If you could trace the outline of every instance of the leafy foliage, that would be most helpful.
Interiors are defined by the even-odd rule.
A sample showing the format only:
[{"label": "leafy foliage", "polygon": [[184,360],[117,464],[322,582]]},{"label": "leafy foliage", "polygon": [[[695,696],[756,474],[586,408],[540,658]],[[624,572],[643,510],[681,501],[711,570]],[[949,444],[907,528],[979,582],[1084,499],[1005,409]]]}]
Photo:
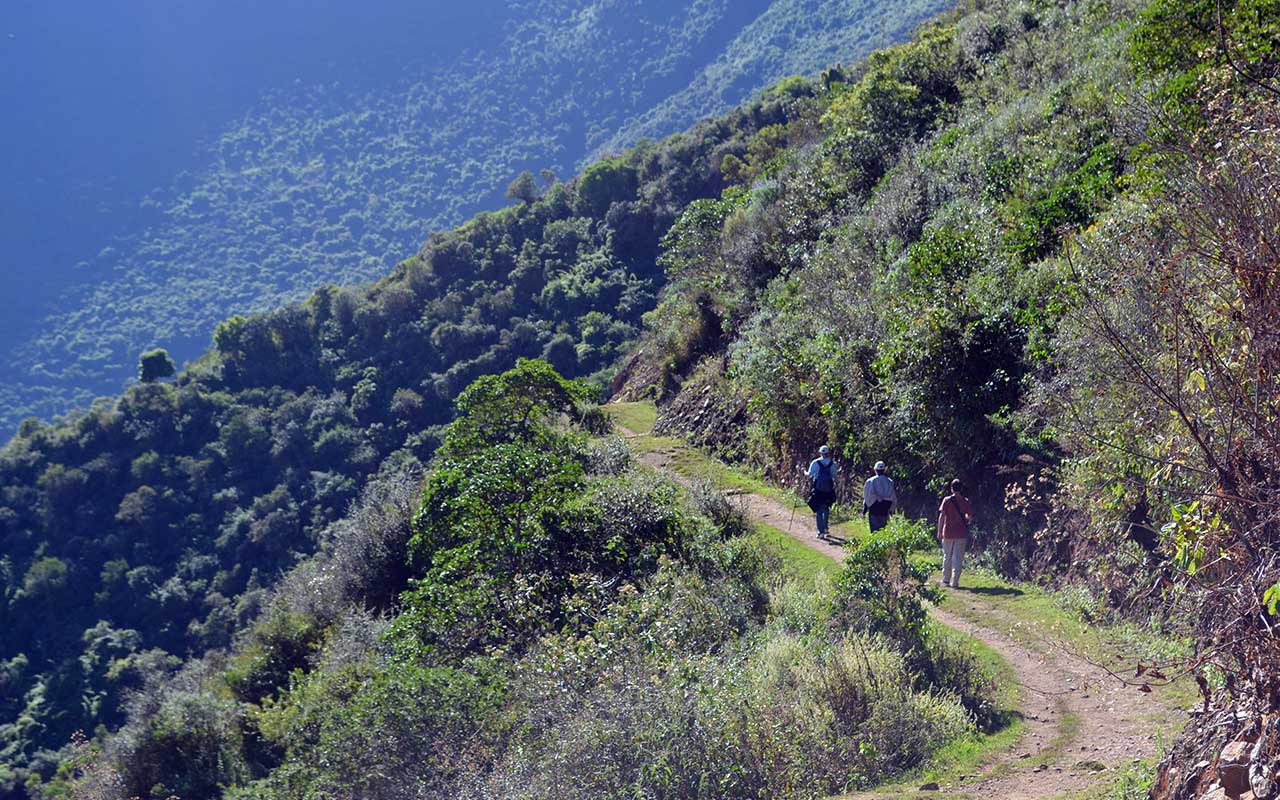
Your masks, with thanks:
[{"label": "leafy foliage", "polygon": [[[181,362],[199,355],[215,325],[230,314],[267,311],[293,302],[324,284],[373,280],[417,248],[431,232],[458,225],[473,213],[502,204],[502,188],[526,170],[571,174],[601,157],[683,130],[709,116],[720,115],[785,76],[813,74],[836,60],[855,61],[874,48],[901,39],[921,20],[946,6],[941,1],[813,0],[662,0],[638,5],[592,0],[535,0],[516,4],[493,4],[496,17],[474,39],[490,44],[443,66],[427,46],[385,58],[402,66],[374,84],[360,75],[278,86],[221,127],[213,123],[208,143],[188,169],[146,196],[128,199],[138,223],[82,262],[74,274],[82,280],[24,340],[7,343],[0,387],[0,430],[7,435],[28,415],[47,420],[101,394],[115,394],[132,373],[135,354],[162,344]],[[520,199],[532,196],[524,181]]]},{"label": "leafy foliage", "polygon": [[833,604],[837,618],[850,619],[854,627],[891,638],[912,655],[924,655],[927,617],[925,601],[938,602],[941,598],[937,589],[926,584],[933,567],[910,558],[917,550],[932,549],[934,543],[927,522],[908,522],[899,515],[891,519],[890,524],[858,543],[849,554],[838,580]]},{"label": "leafy foliage", "polygon": [[1274,83],[1274,70],[1280,62],[1280,5],[1273,0],[1195,0],[1189,3],[1157,0],[1143,10],[1130,40],[1130,57],[1141,75],[1160,78],[1156,97],[1165,112],[1181,126],[1198,127],[1203,119],[1195,96],[1204,77],[1217,67],[1230,66],[1239,71],[1246,83]]},{"label": "leafy foliage", "polygon": [[172,377],[176,371],[176,366],[167,352],[162,347],[141,354],[139,361],[138,375],[140,382],[147,383],[163,378]]},{"label": "leafy foliage", "polygon": [[[226,646],[259,612],[271,583],[345,526],[340,519],[367,485],[420,470],[448,434],[459,457],[542,430],[547,418],[569,411],[569,421],[599,431],[600,413],[577,408],[592,392],[562,380],[544,364],[526,363],[512,376],[479,383],[460,401],[463,415],[448,431],[455,399],[472,381],[545,354],[570,375],[602,377],[632,340],[664,277],[656,262],[659,241],[686,203],[718,194],[723,185],[716,168],[725,153],[740,151],[758,127],[790,120],[806,97],[803,92],[761,101],[665,142],[647,145],[611,159],[607,170],[630,176],[591,201],[597,216],[583,216],[577,180],[552,185],[538,198],[433,235],[421,254],[400,264],[390,276],[366,289],[323,287],[305,301],[265,315],[234,316],[216,326],[213,349],[170,381],[149,381],[49,425],[31,421],[0,452],[0,621],[5,627],[0,663],[22,663],[6,687],[0,749],[11,768],[0,794],[16,797],[32,772],[47,777],[74,731],[121,724],[124,693],[171,669],[169,654],[184,658]],[[304,633],[285,635],[242,664],[236,690],[244,699],[275,694],[314,644],[317,631],[302,623]],[[366,589],[382,608],[399,588]],[[394,555],[369,542],[378,564]],[[112,635],[85,638],[101,622]]]},{"label": "leafy foliage", "polygon": [[[328,551],[298,567],[269,601],[267,612],[239,642],[229,659],[205,658],[203,674],[188,665],[185,681],[150,686],[135,702],[127,726],[100,751],[83,751],[54,788],[74,792],[105,785],[107,797],[158,798],[175,786],[187,797],[300,798],[345,793],[445,797],[619,797],[658,793],[675,798],[772,796],[798,798],[868,784],[915,766],[946,741],[971,729],[969,715],[943,686],[897,681],[910,660],[892,643],[846,627],[824,610],[832,599],[791,588],[772,597],[761,581],[765,561],[724,498],[699,489],[695,504],[716,513],[705,517],[672,483],[644,469],[588,473],[594,447],[585,428],[564,421],[582,410],[574,387],[535,362],[522,362],[512,371],[473,383],[427,480],[404,557],[413,573],[389,618],[315,602],[299,592],[339,553]],[[499,436],[514,418],[529,424],[486,451],[461,446],[468,438]],[[559,389],[529,415],[529,385]],[[170,722],[181,713],[192,719],[187,737],[175,740]],[[810,598],[803,610],[779,606]]]},{"label": "leafy foliage", "polygon": [[[648,365],[633,366],[630,391],[672,401],[659,413],[658,430],[716,430],[721,440],[776,476],[785,476],[821,442],[836,443],[846,465],[889,462],[908,513],[932,508],[932,495],[954,476],[975,487],[981,537],[990,559],[1009,571],[1048,573],[1087,582],[1124,613],[1151,615],[1198,634],[1200,655],[1178,668],[1201,672],[1201,690],[1224,711],[1219,733],[1189,736],[1163,770],[1182,769],[1251,734],[1237,720],[1275,715],[1280,656],[1271,617],[1277,566],[1275,280],[1278,10],[1272,2],[1149,3],[986,4],[921,30],[912,42],[874,55],[862,71],[823,74],[820,125],[793,123],[765,164],[726,161],[726,174],[745,183],[721,195],[726,206],[692,206],[674,227],[665,261],[672,285],[648,320]],[[909,562],[873,537],[841,585],[863,622],[920,650],[922,615]],[[747,408],[707,423],[709,375],[719,396],[747,398]],[[905,575],[882,599],[876,579],[885,568]],[[762,271],[740,272],[743,263],[768,265]],[[924,675],[951,671],[921,664]]]},{"label": "leafy foliage", "polygon": [[[769,135],[775,150],[762,173],[734,169],[752,182],[689,209],[673,228],[663,258],[672,283],[646,333],[664,377],[648,390],[663,398],[679,392],[684,377],[706,374],[701,364],[725,360],[732,395],[749,398],[747,455],[779,476],[820,442],[838,443],[846,461],[865,465],[889,459],[910,508],[956,475],[990,491],[978,507],[1000,504],[1004,491],[987,480],[999,465],[1047,455],[1042,443],[1023,433],[1013,416],[1033,375],[1046,361],[1052,332],[1070,300],[1069,282],[1051,260],[1066,236],[1088,227],[1116,197],[1127,159],[1121,140],[1126,123],[1106,101],[1112,86],[1128,77],[1124,37],[1111,10],[1076,5],[1042,13],[991,2],[983,8],[922,27],[911,42],[880,51],[858,70],[831,70],[813,114]],[[1091,61],[1076,57],[1085,40],[1096,41]]]}]

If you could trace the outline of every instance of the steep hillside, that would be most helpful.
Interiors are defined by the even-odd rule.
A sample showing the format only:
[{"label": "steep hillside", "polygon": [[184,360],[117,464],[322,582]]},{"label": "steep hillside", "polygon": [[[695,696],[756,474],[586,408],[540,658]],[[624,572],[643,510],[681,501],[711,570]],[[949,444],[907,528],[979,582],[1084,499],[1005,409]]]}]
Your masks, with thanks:
[{"label": "steep hillside", "polygon": [[[778,84],[758,102],[671,139],[595,163],[570,183],[517,182],[515,206],[431,238],[423,253],[368,290],[325,288],[300,305],[219,325],[214,350],[169,384],[164,353],[146,359],[152,381],[54,426],[29,423],[0,454],[4,647],[4,788],[56,796],[317,797],[347,790],[363,796],[543,796],[808,797],[867,785],[922,763],[936,747],[990,722],[989,686],[968,655],[947,650],[923,625],[927,569],[908,555],[926,542],[939,488],[959,475],[978,504],[973,546],[980,564],[1011,574],[1065,582],[1094,618],[1117,616],[1194,641],[1194,654],[1132,665],[1143,683],[1194,675],[1204,701],[1153,780],[1157,797],[1196,797],[1245,782],[1266,799],[1280,786],[1280,554],[1280,370],[1277,187],[1280,170],[1280,9],[1275,0],[1026,2],[974,2],[861,63]],[[584,441],[599,425],[585,389],[520,356],[540,356],[565,374],[605,377],[626,353],[617,389],[660,400],[659,430],[680,430],[785,482],[820,442],[830,442],[854,476],[876,459],[889,460],[910,516],[862,542],[831,591],[772,586],[730,511],[712,495],[682,509],[670,487],[633,473],[620,443]],[[141,686],[118,734],[56,752],[77,727],[124,721],[121,690]],[[71,753],[63,774],[41,789],[36,778]]]},{"label": "steep hillside", "polygon": [[590,375],[607,367],[634,337],[664,278],[656,263],[659,239],[689,201],[718,195],[724,186],[718,165],[727,155],[742,154],[757,130],[814,114],[814,87],[794,80],[757,102],[681,135],[594,164],[572,182],[530,187],[519,204],[432,237],[421,254],[400,264],[392,275],[367,289],[325,287],[303,302],[260,316],[231,318],[217,326],[214,349],[171,381],[172,362],[162,351],[150,357],[148,381],[49,426],[30,420],[0,452],[0,661],[0,741],[6,797],[18,790],[29,767],[47,774],[74,732],[118,723],[123,691],[187,658],[228,644],[236,631],[256,615],[265,587],[318,544],[371,478],[411,473],[431,458],[458,392],[477,377],[510,368],[521,357],[543,357],[567,375]]},{"label": "steep hillside", "polygon": [[[50,313],[28,319],[24,332],[0,343],[0,430],[7,435],[29,414],[47,420],[99,395],[114,395],[133,374],[139,353],[163,345],[181,362],[203,352],[215,324],[231,314],[268,310],[296,300],[323,284],[372,280],[415,251],[428,235],[502,203],[502,189],[524,169],[570,175],[593,158],[684,129],[703,116],[722,112],[786,75],[812,73],[834,61],[857,59],[874,47],[900,40],[921,19],[943,7],[941,0],[842,0],[818,4],[796,0],[666,0],[641,4],[596,0],[536,0],[440,23],[463,44],[437,42],[436,33],[409,44],[400,26],[369,54],[353,54],[329,40],[313,41],[312,28],[343,28],[341,4],[296,12],[312,19],[295,33],[313,45],[299,48],[292,39],[272,47],[270,24],[256,47],[269,48],[298,71],[265,87],[261,98],[204,125],[206,145],[170,184],[125,198],[119,228],[76,253],[72,263],[52,268],[46,252],[8,251],[8,272],[29,277],[39,291],[15,303],[13,316],[26,319],[37,298],[48,298]],[[382,2],[373,11],[402,15],[440,16],[439,5]],[[256,52],[252,40],[204,62],[210,72],[241,49],[251,62]],[[22,192],[32,209],[54,202],[34,197],[42,186],[35,177]],[[315,53],[327,45],[351,74],[337,72]],[[251,85],[281,71],[245,69],[240,81]],[[48,213],[45,225],[65,225],[74,214]],[[55,194],[55,200],[91,191],[79,186]],[[357,26],[362,37],[378,24],[364,19]],[[151,152],[136,157],[141,170]]]},{"label": "steep hillside", "polygon": [[1280,5],[1265,0],[1192,4],[1157,2],[987,4],[923,30],[912,43],[877,53],[833,93],[816,144],[779,150],[724,171],[738,180],[719,199],[695,203],[675,225],[663,248],[670,288],[648,320],[644,349],[627,364],[626,393],[660,399],[658,430],[678,431],[788,481],[821,442],[829,442],[856,473],[887,460],[910,513],[931,514],[948,481],[959,476],[977,499],[976,543],[986,563],[1011,574],[1080,583],[1113,610],[1195,638],[1196,655],[1157,666],[1136,664],[1138,676],[1196,675],[1205,698],[1195,722],[1157,775],[1157,797],[1193,797],[1223,789],[1274,798],[1280,777],[1280,617],[1279,361],[1274,321],[1280,314],[1278,176],[1280,172]]},{"label": "steep hillside", "polygon": [[[970,651],[926,624],[927,568],[908,563],[909,546],[928,535],[906,524],[852,552],[841,572],[829,561],[817,583],[812,561],[783,561],[777,540],[753,530],[724,496],[706,488],[687,491],[634,462],[623,440],[588,438],[608,425],[583,386],[565,383],[543,362],[523,361],[507,374],[483,377],[465,391],[410,523],[405,493],[373,498],[320,556],[291,573],[231,656],[190,663],[176,680],[156,682],[131,703],[129,723],[99,746],[83,745],[45,796],[229,798],[398,797],[429,798],[808,798],[870,785],[922,764],[947,744],[976,745],[982,732],[1003,725],[993,688]],[[897,570],[891,592],[878,578]],[[797,579],[782,578],[785,563]]]}]

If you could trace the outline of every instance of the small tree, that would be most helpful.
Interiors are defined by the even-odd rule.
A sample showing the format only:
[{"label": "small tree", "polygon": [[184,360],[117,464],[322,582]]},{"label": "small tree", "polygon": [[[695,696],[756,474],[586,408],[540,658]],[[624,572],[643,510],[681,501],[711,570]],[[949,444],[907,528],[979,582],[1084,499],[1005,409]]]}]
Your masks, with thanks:
[{"label": "small tree", "polygon": [[562,440],[560,432],[551,432],[551,421],[565,415],[587,430],[600,433],[598,415],[584,409],[593,399],[592,391],[586,385],[562,378],[546,361],[519,359],[516,367],[502,374],[482,376],[465,389],[455,402],[459,416],[449,427],[441,453],[446,456],[460,456],[488,449],[498,444],[514,442],[546,450],[557,449]]},{"label": "small tree", "polygon": [[143,353],[140,357],[138,369],[140,381],[148,383],[165,378],[172,377],[176,371],[176,365],[165,349],[157,348]]},{"label": "small tree", "polygon": [[525,170],[518,175],[508,186],[505,195],[507,199],[526,204],[532,203],[538,199],[538,191],[536,181],[531,171]]}]

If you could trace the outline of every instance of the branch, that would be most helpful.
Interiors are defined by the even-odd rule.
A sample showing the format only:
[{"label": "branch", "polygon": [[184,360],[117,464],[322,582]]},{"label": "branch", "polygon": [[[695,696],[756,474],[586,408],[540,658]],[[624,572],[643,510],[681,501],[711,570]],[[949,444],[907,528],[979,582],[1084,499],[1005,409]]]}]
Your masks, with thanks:
[{"label": "branch", "polygon": [[1280,90],[1273,86],[1254,77],[1236,63],[1231,56],[1229,47],[1227,43],[1225,27],[1222,18],[1222,0],[1217,0],[1217,29],[1219,50],[1233,71],[1250,83],[1270,93],[1280,99]]}]

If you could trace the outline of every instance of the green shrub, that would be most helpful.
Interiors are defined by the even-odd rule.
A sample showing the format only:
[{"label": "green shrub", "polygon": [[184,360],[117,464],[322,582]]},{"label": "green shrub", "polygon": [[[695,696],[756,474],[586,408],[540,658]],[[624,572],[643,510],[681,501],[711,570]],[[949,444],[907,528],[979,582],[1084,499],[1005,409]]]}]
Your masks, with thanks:
[{"label": "green shrub", "polygon": [[223,679],[236,698],[246,703],[258,703],[288,687],[291,673],[307,668],[323,632],[316,619],[308,615],[289,611],[282,611],[270,615],[253,628],[245,644],[227,666]]},{"label": "green shrub", "polygon": [[483,740],[475,734],[503,697],[503,682],[480,662],[477,671],[416,667],[409,664],[364,662],[313,675],[275,702],[268,703],[256,721],[266,742],[282,753],[282,765],[266,778],[227,795],[236,798],[268,797],[294,799],[342,796],[410,796],[424,791],[435,797],[463,769],[482,757]]},{"label": "green shrub", "polygon": [[185,687],[169,691],[141,730],[130,732],[128,760],[123,773],[127,796],[155,800],[176,796],[193,800],[210,800],[221,796],[223,787],[243,782],[249,777],[249,765],[244,758],[244,743],[241,732],[242,720],[234,703],[215,694]]},{"label": "green shrub", "polygon": [[938,602],[942,598],[937,588],[927,584],[933,566],[911,560],[912,552],[935,547],[934,531],[927,521],[911,521],[900,515],[894,515],[887,526],[859,541],[846,556],[844,567],[836,581],[837,590],[832,602],[832,619],[854,631],[883,635],[898,644],[915,660],[924,657],[927,625],[926,602]]},{"label": "green shrub", "polygon": [[[553,791],[565,798],[657,796],[676,798],[807,798],[867,786],[916,766],[942,743],[970,729],[968,715],[956,700],[915,692],[899,678],[907,668],[899,654],[873,639],[850,637],[828,645],[776,632],[723,646],[721,653],[668,662],[670,649],[650,651],[658,660],[602,637],[591,642],[613,655],[592,661],[569,696],[549,683],[526,701],[540,725],[525,732],[482,785],[492,797],[537,798]],[[543,666],[534,682],[553,681],[564,687],[563,673]],[[683,607],[677,602],[666,606],[679,619]]]}]

